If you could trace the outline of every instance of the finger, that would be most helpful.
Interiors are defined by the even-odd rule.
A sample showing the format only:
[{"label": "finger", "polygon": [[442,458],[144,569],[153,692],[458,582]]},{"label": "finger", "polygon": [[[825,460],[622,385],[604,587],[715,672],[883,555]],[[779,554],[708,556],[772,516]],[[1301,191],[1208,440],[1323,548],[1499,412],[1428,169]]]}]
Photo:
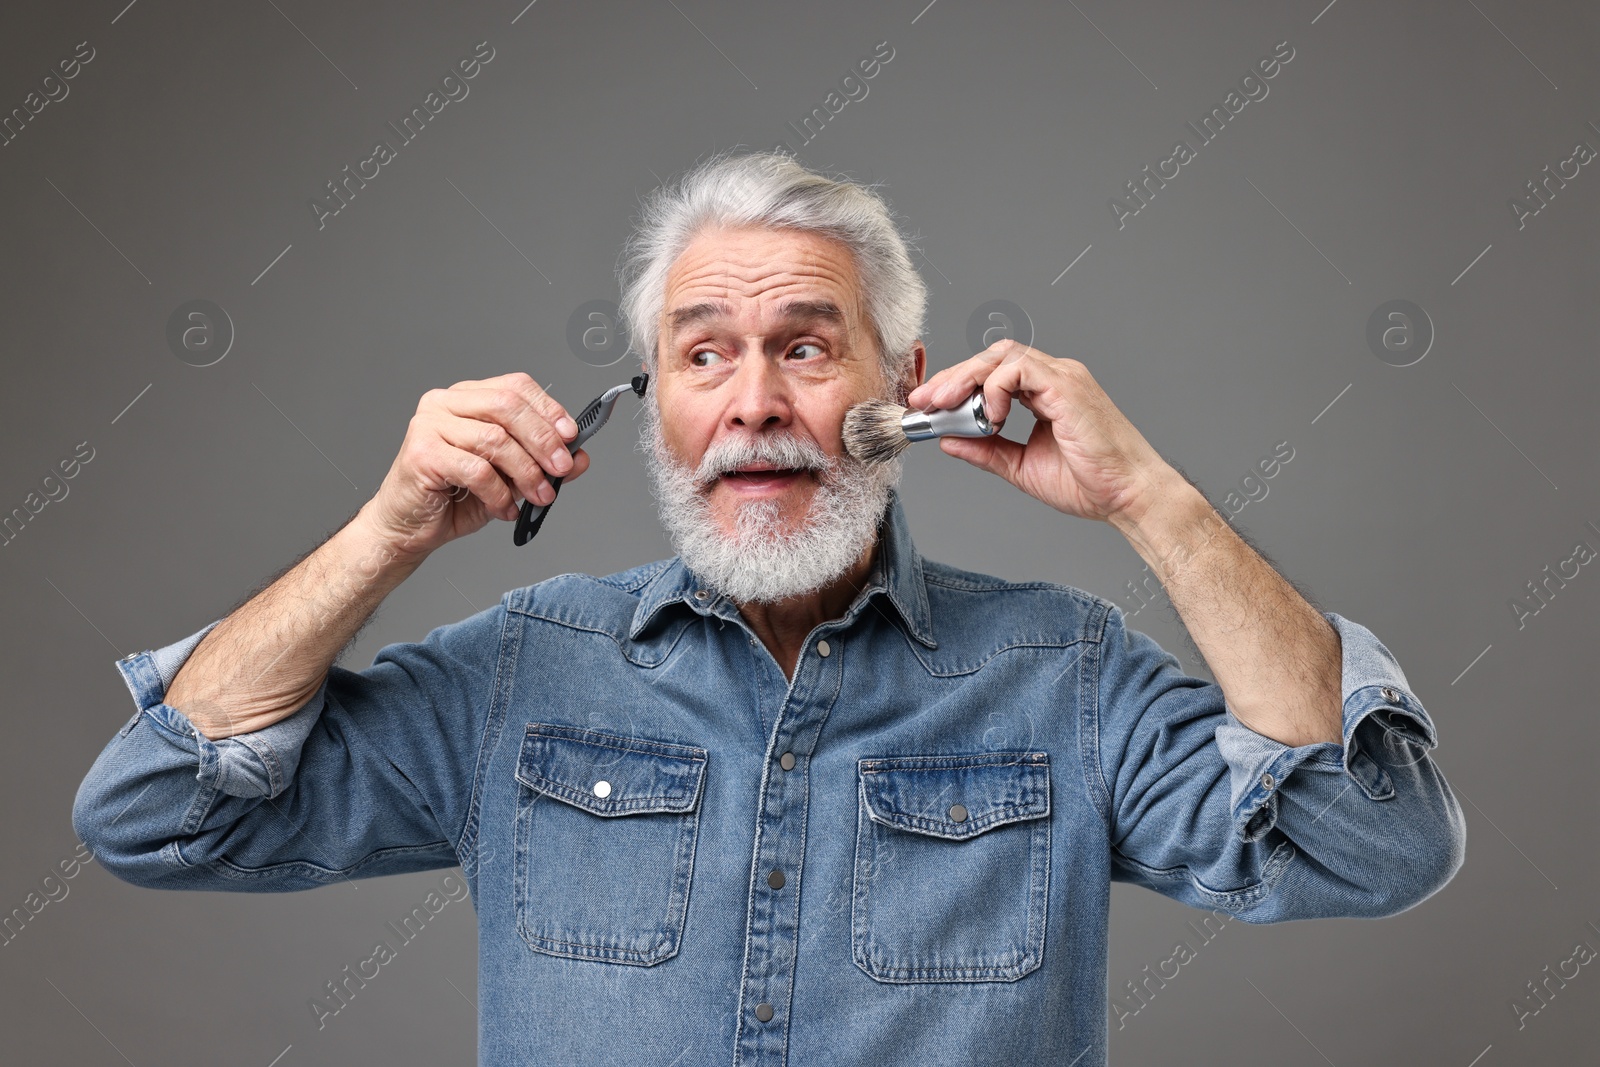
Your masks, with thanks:
[{"label": "finger", "polygon": [[590,467],[590,455],[581,447],[572,457],[574,462],[573,471],[564,477],[564,483],[573,481],[581,475]]},{"label": "finger", "polygon": [[1013,398],[1018,398],[1035,417],[1047,421],[1053,421],[1062,410],[1065,401],[1067,382],[1059,370],[1060,361],[1054,361],[1029,347],[1014,345],[1001,361],[982,382],[986,412],[991,421],[1001,421],[1008,417]]},{"label": "finger", "polygon": [[978,467],[998,475],[1015,484],[1017,471],[1020,466],[1025,449],[1022,444],[997,435],[980,438],[940,437],[940,448],[948,454],[964,460]]},{"label": "finger", "polygon": [[953,408],[969,395],[988,375],[1003,357],[1003,352],[994,346],[970,358],[938,372],[908,395],[907,406],[929,410]]},{"label": "finger", "polygon": [[[441,416],[433,427],[435,434],[447,445],[481,457],[490,462],[514,488],[520,497],[538,504],[549,504],[554,498],[554,491],[549,482],[550,475],[567,473],[548,471],[502,423],[459,416]],[[547,429],[547,434],[553,437],[553,430]]]},{"label": "finger", "polygon": [[[1002,339],[976,355],[937,374],[914,393],[924,410],[955,408],[1001,367],[1042,355],[1038,350],[1010,339]],[[995,421],[1005,418],[1009,407],[1009,396],[1001,401],[998,392],[988,393],[987,415]]]},{"label": "finger", "polygon": [[908,407],[925,410],[931,409],[931,405],[927,399],[939,391],[944,382],[948,380],[955,367],[942,369],[935,373],[908,393],[905,402]]},{"label": "finger", "polygon": [[1013,387],[1018,379],[1015,370],[1005,371],[1009,367],[1013,368],[1021,358],[993,348],[949,369],[950,376],[933,388],[923,405],[925,410],[948,409],[960,406],[973,392],[982,389],[985,400],[985,414],[992,422],[999,423],[1006,419],[1010,409]]},{"label": "finger", "polygon": [[516,393],[526,401],[530,408],[548,421],[564,439],[571,440],[578,432],[575,421],[563,406],[527,373],[519,371],[479,381],[458,383],[460,387],[478,389],[508,389]]},{"label": "finger", "polygon": [[493,464],[483,456],[446,444],[439,444],[431,453],[429,464],[432,468],[431,473],[443,482],[451,485],[464,487],[481,501],[487,512],[509,520],[517,517],[519,509],[516,497]]},{"label": "finger", "polygon": [[1008,417],[1013,394],[1018,388],[1023,387],[1027,361],[1023,358],[1000,363],[981,383],[986,414],[992,422],[1001,422]]},{"label": "finger", "polygon": [[1041,360],[1023,359],[998,369],[993,381],[1006,389],[1030,410],[1039,422],[1055,424],[1060,430],[1084,442],[1109,451],[1122,451],[1126,446],[1113,436],[1126,421],[1080,362],[1045,358]]},{"label": "finger", "polygon": [[524,392],[512,387],[490,387],[447,391],[442,400],[442,405],[451,415],[497,424],[507,430],[520,446],[543,468],[553,474],[565,476],[572,469],[568,443],[544,414],[534,408]]}]

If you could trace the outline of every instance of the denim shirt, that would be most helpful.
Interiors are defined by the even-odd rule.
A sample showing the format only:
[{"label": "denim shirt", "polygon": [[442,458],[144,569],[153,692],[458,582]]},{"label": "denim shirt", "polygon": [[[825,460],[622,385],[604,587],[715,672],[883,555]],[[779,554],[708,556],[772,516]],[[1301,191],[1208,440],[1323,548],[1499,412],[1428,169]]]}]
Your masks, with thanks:
[{"label": "denim shirt", "polygon": [[786,1064],[1105,1063],[1107,1041],[1107,925],[1110,882],[1121,879],[1249,922],[1395,914],[1437,891],[1463,862],[1463,814],[1431,756],[1436,730],[1390,653],[1367,628],[1326,612],[1342,643],[1342,742],[1286,747],[1234,719],[1218,686],[1193,677],[1110,602],[1067,585],[1000,580],[920,558],[897,496],[886,515],[871,577],[845,614],[808,634],[791,682],[730,602],[704,589],[676,558],[600,578],[570,573],[506,593],[497,605],[410,643],[389,644],[359,673],[335,666],[305,706],[267,729],[210,742],[163,699],[168,683],[213,623],[178,643],[117,661],[138,709],[100,754],[75,797],[73,826],[109,871],[143,887],[261,892],[308,889],[349,879],[461,865],[479,917],[479,1064]]}]

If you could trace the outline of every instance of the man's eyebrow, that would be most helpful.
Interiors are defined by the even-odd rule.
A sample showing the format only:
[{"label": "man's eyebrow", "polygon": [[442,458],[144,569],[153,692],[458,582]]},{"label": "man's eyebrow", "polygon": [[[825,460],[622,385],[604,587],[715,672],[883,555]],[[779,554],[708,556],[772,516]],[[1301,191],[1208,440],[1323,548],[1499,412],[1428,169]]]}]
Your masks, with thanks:
[{"label": "man's eyebrow", "polygon": [[679,307],[670,312],[669,321],[671,332],[675,334],[685,327],[694,323],[706,321],[729,313],[728,305],[720,302],[702,302]]},{"label": "man's eyebrow", "polygon": [[[844,313],[835,303],[825,300],[790,300],[779,306],[777,313],[780,319],[791,322],[823,320],[843,325],[845,321]],[[689,325],[728,315],[731,310],[727,304],[719,301],[705,301],[676,308],[668,315],[671,333],[675,334]]]},{"label": "man's eyebrow", "polygon": [[778,310],[779,317],[789,322],[816,320],[827,320],[843,326],[845,319],[844,313],[838,306],[830,301],[792,300],[781,305]]}]

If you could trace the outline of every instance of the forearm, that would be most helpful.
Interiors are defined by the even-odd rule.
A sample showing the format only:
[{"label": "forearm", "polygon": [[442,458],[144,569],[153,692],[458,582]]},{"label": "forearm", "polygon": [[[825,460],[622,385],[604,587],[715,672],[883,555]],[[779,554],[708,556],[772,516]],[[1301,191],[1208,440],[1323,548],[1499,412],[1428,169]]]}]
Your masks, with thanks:
[{"label": "forearm", "polygon": [[314,695],[340,651],[362,627],[384,598],[418,567],[424,557],[378,533],[366,507],[302,561],[222,621],[200,643],[171,682],[164,702],[182,712],[205,737],[212,740],[262,729],[292,714]]},{"label": "forearm", "polygon": [[1198,490],[1173,471],[1160,492],[1148,495],[1139,507],[1113,516],[1110,523],[1122,532],[1161,581],[1190,634],[1216,678],[1235,717],[1255,731],[1289,746],[1341,740],[1340,638],[1328,621],[1234,532]]}]

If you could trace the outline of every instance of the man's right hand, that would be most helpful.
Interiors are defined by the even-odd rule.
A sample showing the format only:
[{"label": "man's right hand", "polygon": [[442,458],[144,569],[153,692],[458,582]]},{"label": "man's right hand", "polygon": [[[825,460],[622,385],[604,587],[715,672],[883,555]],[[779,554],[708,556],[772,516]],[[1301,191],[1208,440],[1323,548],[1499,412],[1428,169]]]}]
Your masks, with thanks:
[{"label": "man's right hand", "polygon": [[392,548],[396,556],[418,561],[446,543],[481,529],[492,516],[515,521],[522,498],[542,506],[554,500],[550,476],[573,480],[587,469],[590,457],[581,449],[569,455],[568,446],[578,429],[566,410],[523,371],[482,380],[459,382],[447,389],[433,389],[422,396],[398,454],[376,495],[362,508],[358,519]]},{"label": "man's right hand", "polygon": [[223,620],[195,648],[172,679],[162,700],[181,711],[202,735],[213,741],[266,728],[309,703],[337,658],[384,598],[441,545],[482,528],[492,515],[515,520],[521,497],[542,505],[554,499],[548,477],[575,478],[588,468],[589,457],[581,450],[569,455],[567,445],[578,433],[566,411],[523,372],[428,391],[421,399],[398,455],[375,496],[321,546]]}]

